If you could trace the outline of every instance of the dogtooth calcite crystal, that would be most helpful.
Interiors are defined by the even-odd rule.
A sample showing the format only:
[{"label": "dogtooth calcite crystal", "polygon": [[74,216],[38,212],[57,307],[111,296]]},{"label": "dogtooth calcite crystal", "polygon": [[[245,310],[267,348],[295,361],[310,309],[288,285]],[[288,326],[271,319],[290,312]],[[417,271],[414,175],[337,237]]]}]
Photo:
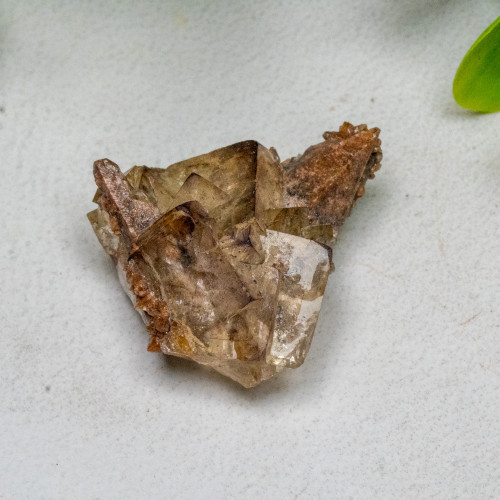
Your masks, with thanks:
[{"label": "dogtooth calcite crystal", "polygon": [[150,336],[148,350],[186,358],[211,367],[249,388],[287,368],[296,368],[303,363],[312,339],[328,277],[332,269],[332,249],[338,232],[356,200],[364,194],[365,183],[380,167],[381,153],[378,129],[344,123],[337,132],[325,132],[323,142],[310,147],[301,155],[282,162],[273,148],[268,149],[252,139],[174,164],[165,169],[136,166],[124,174],[112,161],[105,159],[94,162],[94,175],[98,190],[93,200],[99,207],[87,215],[101,244],[115,262],[120,282],[144,321]]}]

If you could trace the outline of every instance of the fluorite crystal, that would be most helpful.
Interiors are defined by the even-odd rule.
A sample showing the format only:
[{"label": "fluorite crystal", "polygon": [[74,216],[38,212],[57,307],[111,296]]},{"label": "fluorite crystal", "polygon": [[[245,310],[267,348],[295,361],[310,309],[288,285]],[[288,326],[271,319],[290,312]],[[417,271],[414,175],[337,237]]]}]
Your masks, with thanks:
[{"label": "fluorite crystal", "polygon": [[108,158],[94,162],[94,174],[98,189],[94,199],[99,207],[87,215],[99,240],[116,265],[120,281],[146,325],[150,335],[148,350],[187,358],[211,367],[247,387],[255,386],[285,368],[296,368],[303,363],[312,339],[328,277],[332,269],[332,249],[338,232],[357,198],[363,196],[365,183],[380,166],[381,153],[378,129],[344,123],[337,132],[325,132],[323,142],[308,148],[303,155],[281,162],[276,152],[254,141],[245,141],[172,165],[166,169],[135,166],[125,174]]}]

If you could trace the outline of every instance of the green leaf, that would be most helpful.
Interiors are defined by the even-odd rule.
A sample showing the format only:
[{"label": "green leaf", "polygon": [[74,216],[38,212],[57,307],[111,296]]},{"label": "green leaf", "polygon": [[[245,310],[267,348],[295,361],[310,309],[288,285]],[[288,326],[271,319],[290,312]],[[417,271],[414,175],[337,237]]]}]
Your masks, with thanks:
[{"label": "green leaf", "polygon": [[500,16],[481,35],[467,52],[458,69],[453,84],[453,94],[456,101],[462,107],[476,111],[485,112],[500,111]]}]

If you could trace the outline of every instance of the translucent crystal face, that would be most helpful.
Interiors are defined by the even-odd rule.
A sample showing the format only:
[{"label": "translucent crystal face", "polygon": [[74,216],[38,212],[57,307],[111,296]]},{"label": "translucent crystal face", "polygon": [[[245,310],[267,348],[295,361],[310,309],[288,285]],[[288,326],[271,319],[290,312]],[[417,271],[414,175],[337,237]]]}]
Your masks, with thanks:
[{"label": "translucent crystal face", "polygon": [[116,263],[120,281],[145,323],[150,334],[149,350],[187,358],[212,367],[247,387],[255,386],[285,368],[295,368],[303,363],[312,339],[329,273],[332,269],[331,252],[338,231],[356,201],[364,193],[364,184],[381,165],[379,130],[344,123],[338,132],[325,132],[325,141],[306,150],[302,156],[281,163],[276,152],[253,141],[245,141],[173,165],[165,169],[134,167],[124,175],[112,161],[102,160],[95,162],[94,172],[98,190],[94,199],[99,207],[87,215],[101,244]]}]

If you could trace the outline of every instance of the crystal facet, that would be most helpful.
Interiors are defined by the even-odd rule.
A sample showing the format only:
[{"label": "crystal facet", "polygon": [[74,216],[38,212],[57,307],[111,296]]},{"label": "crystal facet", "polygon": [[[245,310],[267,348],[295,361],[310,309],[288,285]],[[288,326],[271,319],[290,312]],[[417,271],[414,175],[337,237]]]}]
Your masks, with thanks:
[{"label": "crystal facet", "polygon": [[117,165],[106,159],[94,162],[94,174],[98,189],[94,199],[99,207],[87,215],[99,240],[116,265],[120,282],[143,319],[150,334],[149,350],[186,358],[211,367],[247,387],[255,386],[285,368],[296,368],[303,363],[312,339],[328,277],[332,269],[332,249],[338,232],[357,198],[363,196],[365,183],[380,167],[381,153],[378,129],[344,123],[337,132],[326,132],[322,143],[310,147],[300,156],[281,162],[275,150],[266,148],[254,141],[246,141],[171,165],[168,169],[134,167],[124,175]]}]

